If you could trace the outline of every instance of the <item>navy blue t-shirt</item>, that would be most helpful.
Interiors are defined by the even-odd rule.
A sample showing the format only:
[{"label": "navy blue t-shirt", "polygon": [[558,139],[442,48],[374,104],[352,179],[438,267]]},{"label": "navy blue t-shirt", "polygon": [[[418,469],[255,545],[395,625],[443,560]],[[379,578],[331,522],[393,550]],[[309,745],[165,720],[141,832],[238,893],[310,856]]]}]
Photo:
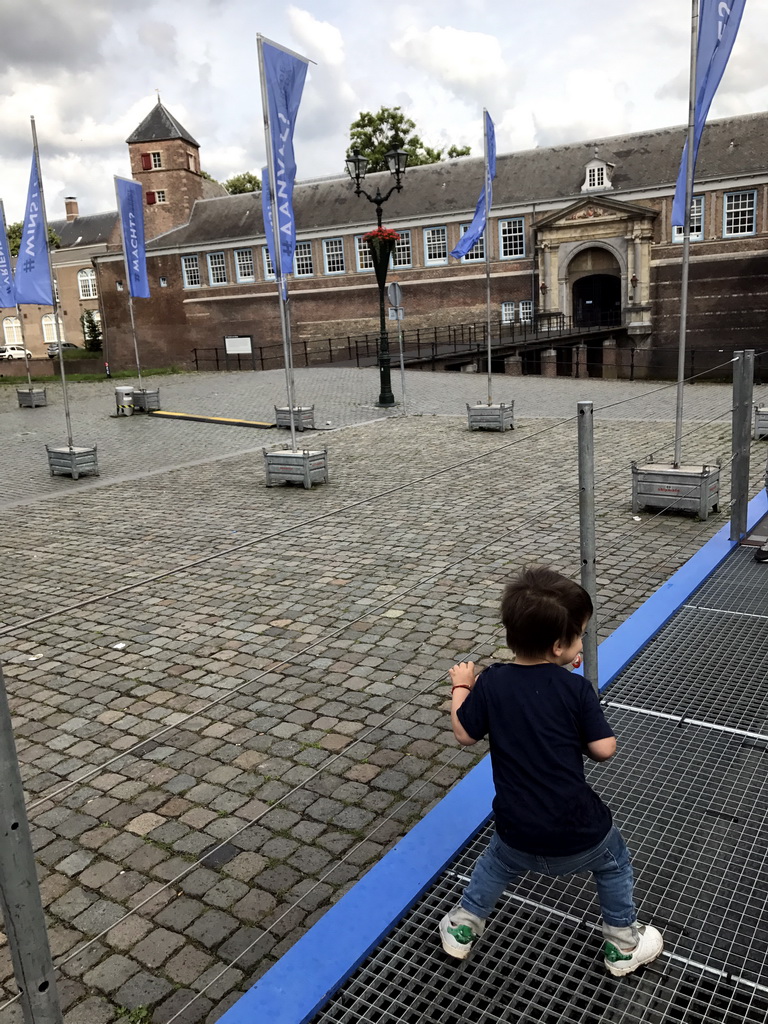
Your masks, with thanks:
[{"label": "navy blue t-shirt", "polygon": [[479,740],[488,735],[496,795],[493,804],[497,830],[502,840],[515,849],[544,856],[566,856],[584,851],[600,843],[612,826],[612,813],[587,783],[584,775],[583,748],[586,743],[614,736],[589,681],[554,664],[528,666],[496,664],[484,670],[458,711],[458,719],[471,738]]}]

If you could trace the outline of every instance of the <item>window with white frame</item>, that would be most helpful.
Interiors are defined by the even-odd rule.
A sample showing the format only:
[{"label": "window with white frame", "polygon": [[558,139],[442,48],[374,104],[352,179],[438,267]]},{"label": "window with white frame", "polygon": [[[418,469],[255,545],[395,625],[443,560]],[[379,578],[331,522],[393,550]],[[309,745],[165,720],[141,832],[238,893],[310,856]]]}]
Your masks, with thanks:
[{"label": "window with white frame", "polygon": [[201,280],[199,264],[199,259],[197,255],[182,256],[182,269],[184,288],[196,288],[201,286]]},{"label": "window with white frame", "polygon": [[756,208],[756,191],[751,191],[742,192],[726,193],[724,197],[723,232],[723,237],[729,237],[755,234],[756,228],[755,212]]},{"label": "window with white frame", "polygon": [[605,171],[604,167],[599,166],[597,167],[591,167],[588,169],[587,182],[589,188],[603,187],[605,180]]},{"label": "window with white frame", "polygon": [[514,322],[515,306],[515,301],[505,301],[501,303],[501,323],[510,323]]},{"label": "window with white frame", "polygon": [[521,300],[519,304],[519,318],[520,322],[532,322],[533,318],[533,300]]},{"label": "window with white frame", "polygon": [[606,191],[612,188],[611,178],[615,165],[606,162],[596,157],[587,163],[585,170],[585,177],[584,182],[581,188],[581,192],[594,191]]},{"label": "window with white frame", "polygon": [[268,247],[266,245],[262,247],[263,264],[265,280],[270,280],[275,278],[275,271],[272,262]]},{"label": "window with white frame", "polygon": [[424,247],[425,265],[443,264],[447,263],[447,230],[444,226],[443,227],[429,228],[424,230]]},{"label": "window with white frame", "polygon": [[[694,196],[691,203],[690,228],[690,237],[691,241],[699,241],[703,240],[703,220],[704,196]],[[673,229],[673,242],[681,242],[684,238],[684,231],[682,226],[675,226]]]},{"label": "window with white frame", "polygon": [[47,314],[42,317],[43,340],[47,344],[55,344],[60,339],[64,340],[63,320],[58,316],[59,338],[57,337],[54,318],[54,314]]},{"label": "window with white frame", "polygon": [[[485,260],[485,234],[483,232],[474,245],[462,258],[462,262],[473,262]],[[460,225],[460,231],[461,237],[465,235],[470,226],[469,224]]]},{"label": "window with white frame", "polygon": [[151,155],[152,169],[158,169],[162,168],[162,157],[161,153],[156,151],[157,152],[151,152],[150,157]]},{"label": "window with white frame", "polygon": [[248,248],[235,250],[235,256],[236,278],[238,283],[251,282],[255,280],[254,262],[252,249]]},{"label": "window with white frame", "polygon": [[207,258],[209,282],[213,286],[223,285],[227,283],[227,277],[225,257],[223,252],[208,253]]},{"label": "window with white frame", "polygon": [[159,276],[159,285],[162,289],[163,288],[167,287],[168,284],[167,277],[163,276]]},{"label": "window with white frame", "polygon": [[356,263],[358,271],[370,271],[374,269],[372,255],[368,243],[364,241],[364,235],[357,235],[355,239]]},{"label": "window with white frame", "polygon": [[89,268],[79,271],[77,277],[80,299],[92,299],[97,297],[96,276],[95,271]]},{"label": "window with white frame", "polygon": [[345,266],[343,240],[342,238],[323,239],[324,268],[326,274],[337,274],[345,272]]},{"label": "window with white frame", "polygon": [[305,241],[303,242],[297,242],[294,257],[294,273],[296,277],[303,276],[312,276],[314,272],[313,266],[312,247],[311,242]]},{"label": "window with white frame", "polygon": [[20,345],[23,343],[22,336],[21,322],[17,316],[10,316],[3,319],[3,335],[5,344],[16,344]]},{"label": "window with white frame", "polygon": [[400,237],[395,246],[391,259],[391,266],[394,268],[404,268],[412,266],[412,254],[411,233],[408,229],[404,231],[399,231]]},{"label": "window with white frame", "polygon": [[499,221],[500,249],[501,259],[507,259],[525,256],[524,217],[517,217]]},{"label": "window with white frame", "polygon": [[157,189],[155,192],[156,204],[163,204],[167,203],[167,194],[166,190],[162,189]]}]

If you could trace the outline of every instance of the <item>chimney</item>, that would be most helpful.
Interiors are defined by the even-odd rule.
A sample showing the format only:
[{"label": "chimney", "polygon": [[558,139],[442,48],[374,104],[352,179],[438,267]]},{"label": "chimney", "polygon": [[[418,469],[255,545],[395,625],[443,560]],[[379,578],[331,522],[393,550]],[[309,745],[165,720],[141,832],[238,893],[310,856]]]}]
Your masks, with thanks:
[{"label": "chimney", "polygon": [[79,215],[78,205],[76,197],[65,197],[65,203],[66,219],[68,223],[76,219]]}]

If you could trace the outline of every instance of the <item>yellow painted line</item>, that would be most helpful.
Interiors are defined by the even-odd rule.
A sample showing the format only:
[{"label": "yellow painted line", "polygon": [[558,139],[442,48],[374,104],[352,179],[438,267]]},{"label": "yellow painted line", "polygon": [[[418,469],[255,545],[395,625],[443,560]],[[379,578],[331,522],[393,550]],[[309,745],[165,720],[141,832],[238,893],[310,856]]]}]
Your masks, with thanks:
[{"label": "yellow painted line", "polygon": [[248,427],[267,429],[275,428],[275,424],[266,422],[256,421],[251,421],[239,419],[192,414],[159,410],[153,410],[148,414],[155,417],[181,419],[202,422],[218,423]]}]

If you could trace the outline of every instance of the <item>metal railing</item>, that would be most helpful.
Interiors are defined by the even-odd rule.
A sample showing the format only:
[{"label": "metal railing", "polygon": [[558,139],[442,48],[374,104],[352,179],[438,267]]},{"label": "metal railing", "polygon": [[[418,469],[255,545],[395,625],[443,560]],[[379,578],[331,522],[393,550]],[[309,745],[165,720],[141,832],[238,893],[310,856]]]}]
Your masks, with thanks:
[{"label": "metal railing", "polygon": [[[506,322],[499,319],[491,324],[491,350],[548,342],[552,340],[587,336],[622,326],[621,314],[608,314],[587,322],[560,314],[538,313],[529,321]],[[488,349],[487,325],[485,321],[408,329],[401,331],[405,362],[415,363],[432,362],[454,355],[471,355]],[[307,339],[294,339],[294,366],[301,367],[340,364],[363,366],[376,364],[380,338],[379,331],[366,334]],[[192,351],[196,370],[264,370],[282,367],[282,346],[278,344],[258,345],[250,354],[228,355],[223,347],[197,348]],[[388,331],[390,348],[394,351],[398,343],[396,331]]]}]

